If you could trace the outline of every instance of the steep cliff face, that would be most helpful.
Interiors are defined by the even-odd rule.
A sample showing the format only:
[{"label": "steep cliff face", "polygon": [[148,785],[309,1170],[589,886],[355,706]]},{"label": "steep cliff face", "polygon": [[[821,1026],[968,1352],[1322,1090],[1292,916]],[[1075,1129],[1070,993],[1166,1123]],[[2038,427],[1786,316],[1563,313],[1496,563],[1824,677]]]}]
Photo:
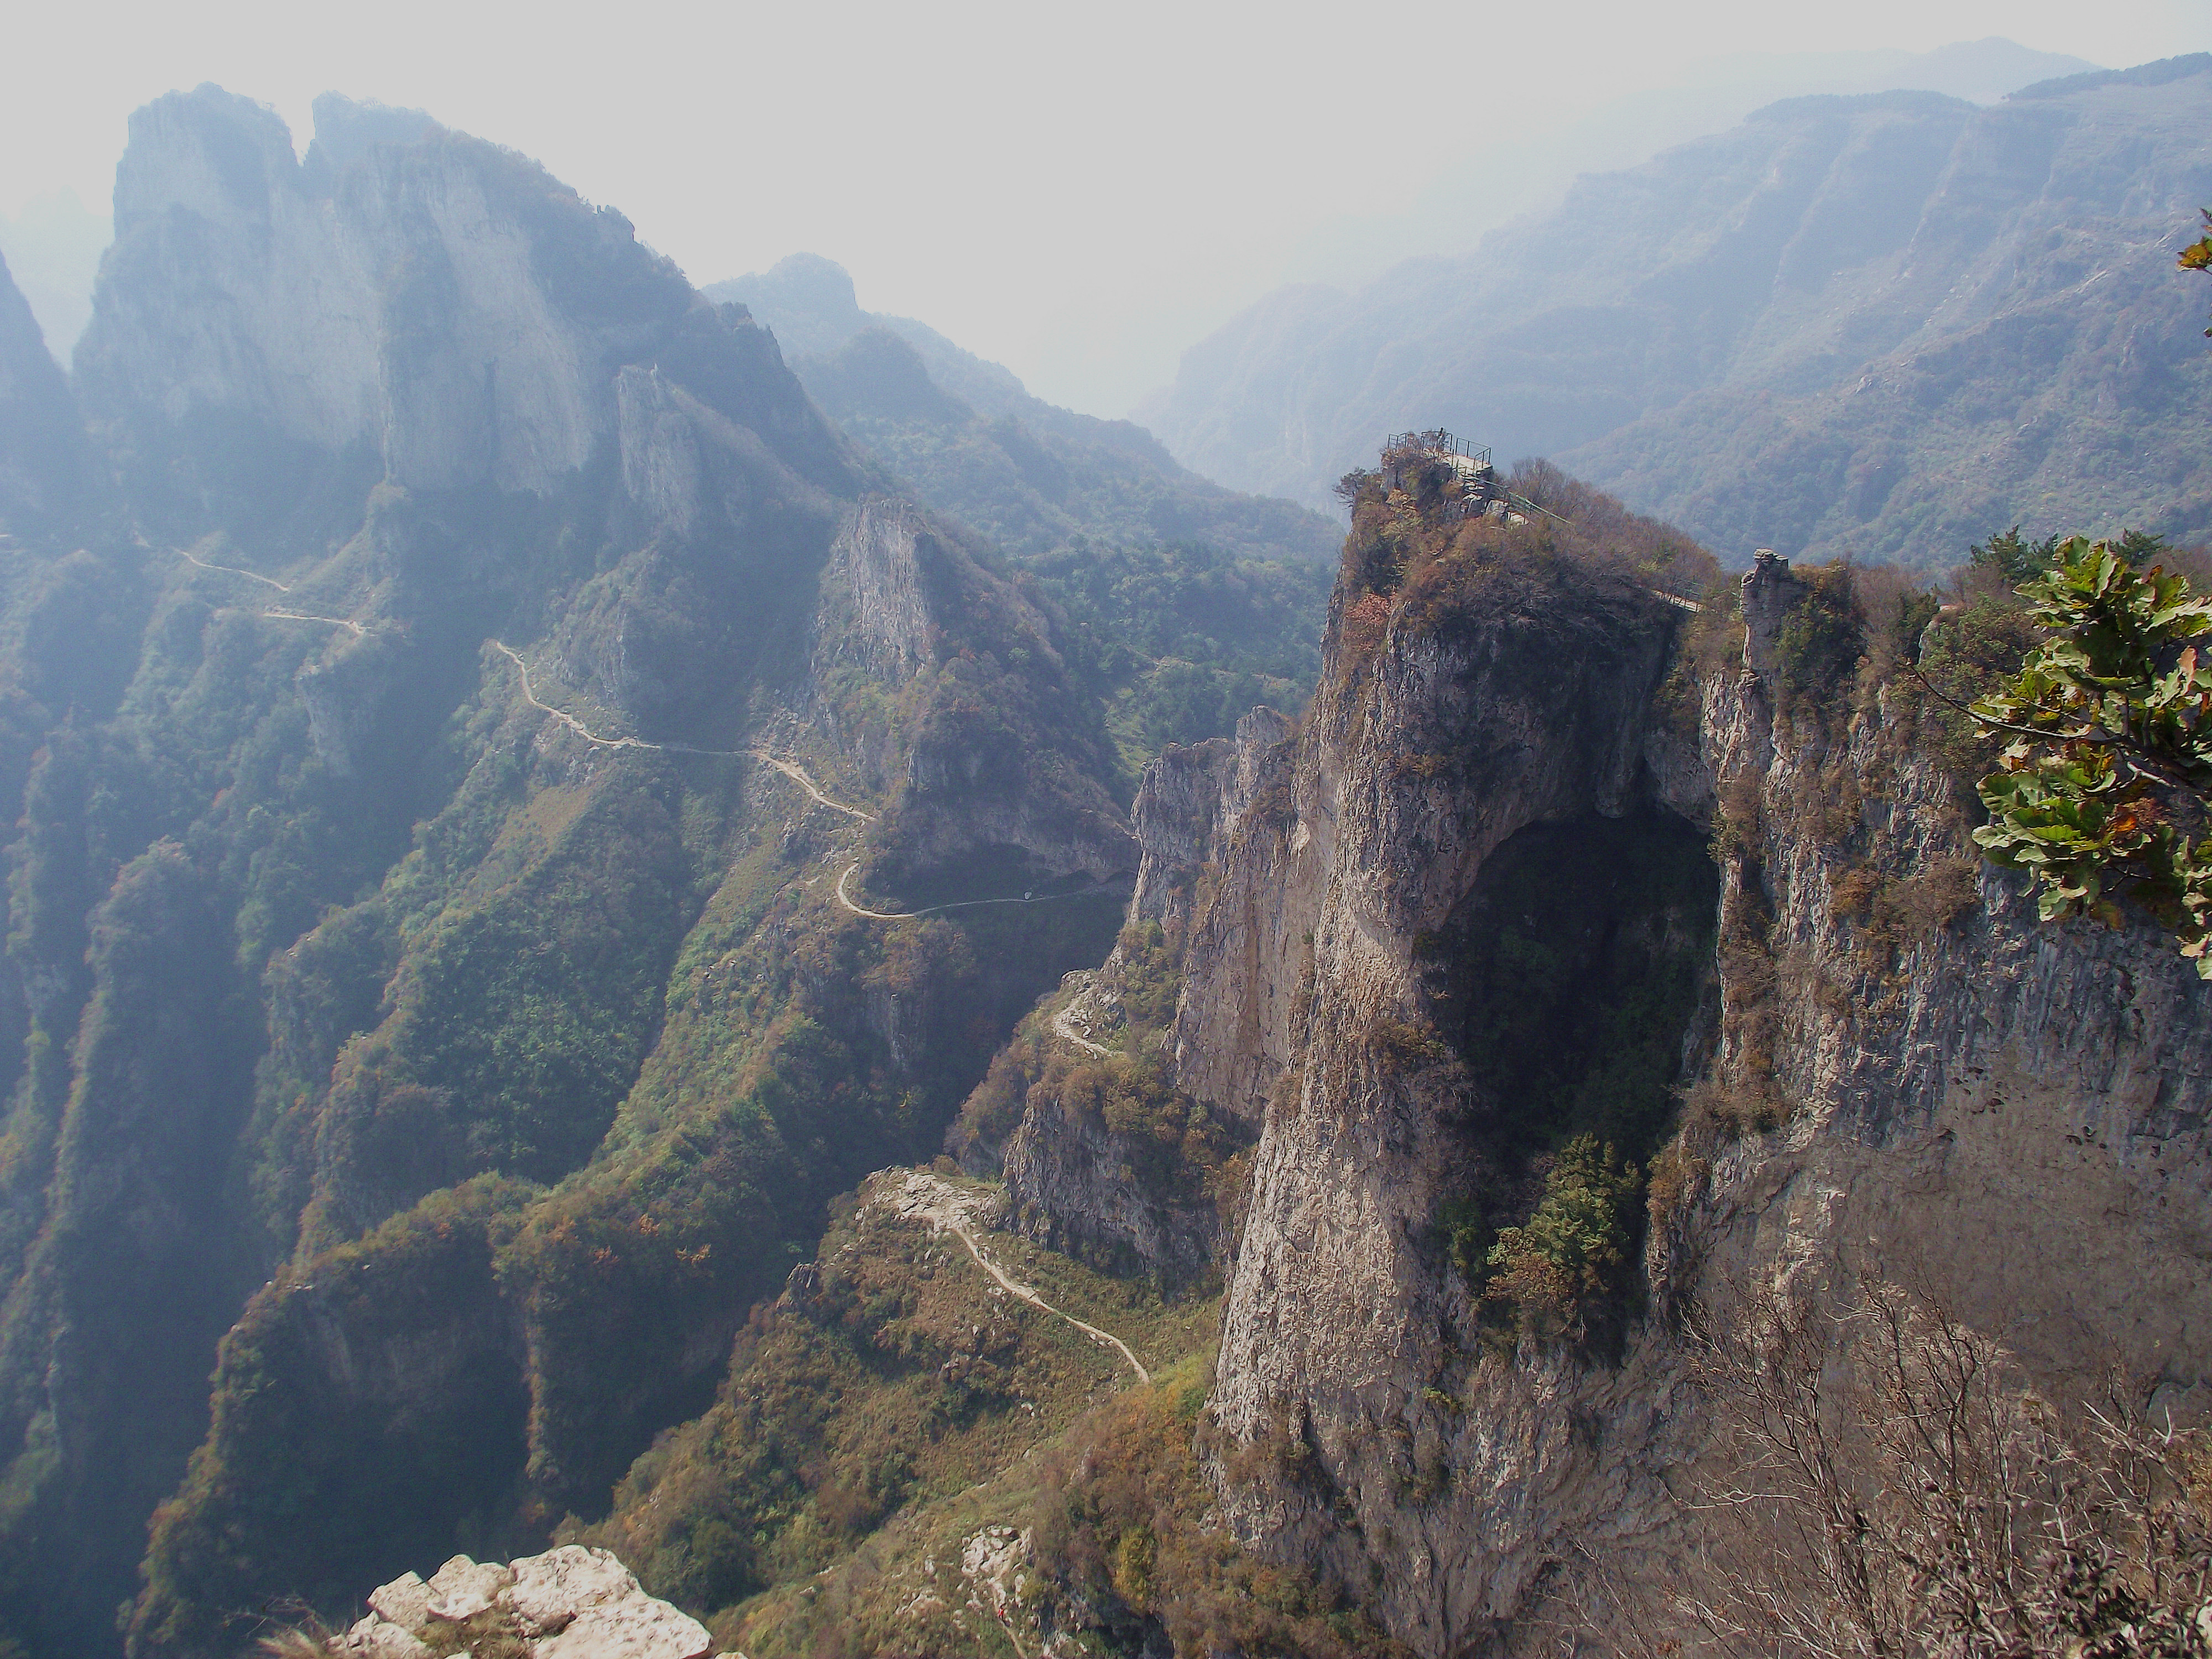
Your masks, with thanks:
[{"label": "steep cliff face", "polygon": [[[883,832],[888,879],[975,852],[999,850],[1054,877],[1080,870],[1097,878],[1133,872],[1139,855],[1120,811],[1093,781],[1112,764],[1046,616],[1026,592],[988,571],[971,540],[902,501],[871,499],[841,532],[826,569],[811,678],[815,694],[807,714],[828,739],[868,760],[874,787],[900,787]],[[925,716],[902,727],[881,695],[854,698],[851,688],[866,681]]]},{"label": "steep cliff face", "polygon": [[[1121,890],[1092,890],[1135,863],[1094,697],[1073,680],[1048,615],[847,447],[741,307],[710,304],[629,231],[520,158],[408,112],[324,100],[306,161],[267,110],[206,87],[142,111],[118,179],[118,228],[78,368],[94,454],[118,477],[117,512],[0,548],[0,631],[13,663],[0,765],[24,819],[0,1009],[9,1096],[0,1183],[0,1429],[15,1498],[0,1519],[0,1630],[44,1652],[104,1646],[117,1603],[138,1593],[128,1640],[141,1653],[228,1654],[249,1638],[237,1611],[280,1590],[337,1604],[468,1536],[529,1547],[564,1512],[599,1510],[636,1451],[709,1399],[736,1325],[819,1235],[827,1199],[889,1162],[926,1156],[1017,1018],[1060,974],[1109,948]],[[1052,887],[1048,905],[978,908],[1006,882]]]},{"label": "steep cliff face", "polygon": [[[546,495],[586,465],[625,420],[617,368],[676,348],[712,309],[610,209],[592,210],[526,160],[418,120],[373,120],[340,98],[319,100],[317,118],[334,136],[297,161],[284,124],[265,108],[208,86],[161,99],[136,113],[115,192],[116,241],[104,261],[94,325],[79,347],[78,370],[91,416],[121,428],[144,504],[191,516],[189,499],[155,489],[151,466],[179,452],[237,509],[268,514],[258,486],[278,454],[306,453],[318,471],[366,465],[400,489],[433,492],[479,486]],[[840,475],[837,446],[787,378],[759,410],[730,410],[825,483]]]},{"label": "steep cliff face", "polygon": [[46,347],[39,325],[6,267],[0,259],[0,525],[19,536],[69,522],[84,509],[92,481],[90,458],[69,384]]},{"label": "steep cliff face", "polygon": [[[1231,1254],[1254,1127],[1233,1110],[1194,1100],[1172,1086],[1169,1030],[1176,986],[1196,911],[1211,899],[1212,877],[1264,782],[1260,760],[1284,744],[1295,726],[1278,712],[1261,707],[1243,717],[1236,738],[1170,749],[1146,767],[1131,818],[1142,858],[1121,939],[1098,970],[1071,975],[1042,1011],[1024,1043],[1002,1055],[952,1131],[950,1143],[971,1168],[1002,1174],[1012,1198],[1015,1230],[1062,1251],[1182,1287],[1211,1275]],[[1070,1046],[1086,1057],[1070,1064]]]},{"label": "steep cliff face", "polygon": [[[1464,1387],[1474,1311],[1436,1237],[1447,1202],[1496,1170],[1483,1129],[1528,1107],[1471,1066],[1424,973],[1425,957],[1501,848],[1529,826],[1652,818],[1643,745],[1674,613],[1624,578],[1595,569],[1579,584],[1565,572],[1532,594],[1502,583],[1441,626],[1394,626],[1364,661],[1347,662],[1340,624],[1333,678],[1297,748],[1282,817],[1249,826],[1225,861],[1218,896],[1194,933],[1176,1035],[1179,1075],[1188,1088],[1261,1120],[1248,1216],[1231,1286],[1212,1413],[1232,1445],[1310,1444],[1321,1474],[1314,1488],[1264,1480],[1236,1498],[1245,1525],[1359,1582],[1374,1571],[1377,1599],[1396,1631],[1435,1652],[1466,1640],[1497,1589],[1496,1546],[1469,1547],[1532,1498],[1506,1447],[1550,1453],[1534,1401],[1499,1398],[1498,1420],[1480,1429],[1477,1406],[1458,1419],[1429,1395]],[[1551,895],[1520,893],[1515,907],[1557,903]],[[1407,1039],[1434,1031],[1432,1052]],[[1487,1494],[1455,1504],[1449,1492]]]},{"label": "steep cliff face", "polygon": [[[1225,1515],[1249,1547],[1328,1571],[1416,1652],[1443,1656],[1525,1644],[1568,1562],[1593,1563],[1652,1620],[1702,1534],[1685,1481],[1711,1448],[1678,1321],[1692,1306],[1720,1323],[1771,1287],[1909,1280],[2003,1341],[2052,1386],[2086,1384],[2116,1359],[2171,1399],[2204,1378],[2212,1019],[2203,988],[2155,929],[2055,929],[1972,854],[1958,781],[1940,761],[1939,710],[1903,679],[1808,688],[1799,611],[1827,591],[1771,560],[1693,618],[1605,560],[1520,561],[1509,550],[1383,584],[1340,583],[1323,690],[1302,730],[1168,761],[1149,776],[1142,892],[1216,835],[1192,911],[1172,1045],[1180,1089],[1257,1124],[1249,1194],[1230,1273],[1207,1443]],[[1644,1242],[1613,1303],[1547,1323],[1504,1250],[1589,1133],[1653,1169],[1649,1219],[1621,1211],[1622,1240]],[[1070,1134],[1048,1160],[1023,1145],[1050,1127],[1035,1111],[1009,1146],[1008,1178],[1085,1219],[1113,1212],[1112,1198],[1033,1172],[1100,1162],[1088,1139]],[[1236,812],[1212,807],[1237,775],[1259,782]]]},{"label": "steep cliff face", "polygon": [[[1684,1207],[1682,1237],[1654,1266],[1717,1304],[1762,1272],[1863,1266],[1927,1280],[1950,1304],[2021,1352],[2042,1374],[2084,1384],[2117,1363],[2165,1395],[2186,1394],[2212,1366],[2207,1333],[2208,1111],[2212,1111],[2212,1002],[2157,929],[2044,926],[2017,882],[1973,860],[1953,781],[1926,754],[1899,753],[1894,732],[1917,714],[1901,690],[1831,741],[1812,742],[1774,707],[1772,672],[1708,690],[1705,744],[1716,776],[1757,781],[1757,828],[1732,861],[1724,908],[1758,907],[1775,981],[1761,1021],[1723,1022],[1717,1071],[1756,1067],[1771,1037],[1772,1074],[1790,1121],[1713,1157],[1705,1190]],[[1723,979],[1747,1005],[1765,965],[1748,951],[1734,965],[1723,943]]]}]

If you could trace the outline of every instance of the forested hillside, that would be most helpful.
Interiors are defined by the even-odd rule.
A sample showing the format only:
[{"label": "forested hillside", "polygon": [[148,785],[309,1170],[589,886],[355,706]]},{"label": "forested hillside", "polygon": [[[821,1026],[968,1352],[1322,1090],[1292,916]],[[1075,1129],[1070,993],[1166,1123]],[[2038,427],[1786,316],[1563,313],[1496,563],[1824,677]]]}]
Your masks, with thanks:
[{"label": "forested hillside", "polygon": [[997,1045],[1039,993],[1110,945],[1135,853],[1116,794],[1127,774],[1074,651],[1100,647],[963,529],[933,518],[822,416],[763,328],[696,294],[610,209],[593,209],[524,158],[409,114],[323,100],[305,161],[268,110],[209,86],[140,111],[117,182],[117,232],[71,389],[0,283],[1,784],[19,817],[1,998],[0,1433],[0,1630],[39,1654],[112,1651],[118,1602],[137,1654],[226,1654],[254,1639],[273,1597],[329,1607],[450,1548],[541,1540],[568,1510],[595,1511],[652,1436],[711,1398],[738,1322],[814,1248],[830,1198],[887,1162],[927,1158]]},{"label": "forested hillside", "polygon": [[848,435],[936,510],[982,532],[1075,621],[1081,672],[1099,690],[1132,792],[1138,766],[1163,745],[1224,735],[1255,702],[1296,709],[1314,685],[1336,531],[1330,519],[1287,501],[1229,491],[1182,470],[1142,428],[1073,413],[1030,397],[1010,371],[969,354],[921,322],[860,311],[848,273],[829,260],[801,253],[763,273],[709,285],[709,295],[743,303],[775,333],[806,390]]},{"label": "forested hillside", "polygon": [[1182,461],[1229,483],[1322,505],[1337,478],[1393,431],[1444,425],[1513,457],[1543,453],[1741,562],[1759,544],[1794,556],[1848,553],[1941,570],[1983,533],[2018,521],[2042,533],[2142,527],[2188,541],[2212,533],[2212,364],[2202,351],[2203,300],[2172,265],[2212,193],[2212,61],[2202,55],[2045,83],[1988,107],[1919,92],[1790,100],[1629,172],[1582,179],[1551,215],[1492,235],[1474,255],[1407,263],[1356,292],[1286,289],[1188,351],[1176,384],[1140,412]]}]

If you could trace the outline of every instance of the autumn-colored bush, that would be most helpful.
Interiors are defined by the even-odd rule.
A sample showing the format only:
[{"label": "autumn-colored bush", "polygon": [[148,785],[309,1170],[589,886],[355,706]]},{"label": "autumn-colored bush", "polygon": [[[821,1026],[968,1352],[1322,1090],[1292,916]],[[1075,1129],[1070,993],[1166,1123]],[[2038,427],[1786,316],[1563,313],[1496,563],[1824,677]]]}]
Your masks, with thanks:
[{"label": "autumn-colored bush", "polygon": [[2000,1655],[2026,1659],[2192,1659],[2206,1651],[2202,1615],[2212,1573],[2212,1437],[2145,1413],[2143,1386],[2117,1376],[2101,1398],[2069,1402],[2040,1396],[2003,1345],[1960,1321],[1929,1291],[1875,1279],[1854,1294],[1757,1292],[1730,1311],[1724,1324],[1699,1322],[1697,1372],[1718,1432],[1697,1510],[1712,1526],[1707,1550],[1668,1598],[1717,1654],[1771,1659],[1941,1659]]},{"label": "autumn-colored bush", "polygon": [[1270,1564],[1242,1550],[1220,1526],[1195,1443],[1210,1378],[1194,1365],[1186,1365],[1102,1408],[1075,1438],[1079,1449],[1048,1470],[1031,1522],[1036,1559],[1045,1573],[1107,1613],[1109,1626],[1135,1642],[1158,1630],[1176,1654],[1236,1653],[1318,1659],[1385,1659],[1402,1652],[1347,1595],[1324,1584],[1310,1568]]},{"label": "autumn-colored bush", "polygon": [[1620,1291],[1636,1228],[1635,1206],[1644,1184],[1638,1171],[1593,1135],[1583,1134],[1567,1143],[1545,1175],[1543,1198],[1525,1225],[1502,1229],[1485,1258],[1481,1297],[1486,1309],[1506,1315],[1521,1330],[1546,1340],[1582,1340],[1591,1334],[1593,1321]]}]

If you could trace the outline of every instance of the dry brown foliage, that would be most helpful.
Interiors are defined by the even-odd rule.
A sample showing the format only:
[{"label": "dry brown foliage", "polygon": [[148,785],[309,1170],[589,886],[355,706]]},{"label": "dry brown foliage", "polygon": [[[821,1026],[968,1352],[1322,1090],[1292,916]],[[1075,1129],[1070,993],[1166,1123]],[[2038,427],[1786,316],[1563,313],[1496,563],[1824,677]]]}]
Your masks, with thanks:
[{"label": "dry brown foliage", "polygon": [[2146,1418],[2124,1387],[2065,1413],[2029,1390],[2002,1345],[1956,1320],[1927,1293],[1876,1280],[1850,1302],[1759,1297],[1723,1332],[1705,1335],[1699,1348],[1701,1382],[1719,1421],[1722,1466],[1698,1500],[1716,1525],[1707,1568],[1674,1601],[1721,1654],[1792,1659],[2112,1659],[2123,1655],[2199,1659],[2212,1652],[2212,1534],[2205,1510],[2208,1437]]}]

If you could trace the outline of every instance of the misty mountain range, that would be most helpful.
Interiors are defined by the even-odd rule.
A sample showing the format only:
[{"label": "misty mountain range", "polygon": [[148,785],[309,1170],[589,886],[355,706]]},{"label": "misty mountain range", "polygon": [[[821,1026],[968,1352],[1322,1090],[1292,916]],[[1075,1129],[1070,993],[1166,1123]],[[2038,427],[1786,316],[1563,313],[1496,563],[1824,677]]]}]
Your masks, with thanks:
[{"label": "misty mountain range", "polygon": [[[1922,1285],[2038,1377],[2136,1373],[2185,1401],[2212,1372],[2212,1000],[2159,927],[2049,927],[1968,838],[1976,734],[1905,676],[2016,664],[2032,631],[2001,592],[1962,606],[1769,560],[1741,582],[1694,538],[1941,563],[2002,524],[2212,530],[2210,285],[2172,269],[2212,183],[2212,57],[2034,86],[1988,108],[1925,90],[1793,99],[1632,171],[1587,179],[1543,222],[1359,289],[1279,295],[1193,352],[1148,430],[1058,409],[921,322],[864,312],[844,270],[811,254],[705,289],[533,161],[414,112],[323,96],[305,155],[270,109],[209,84],[135,114],[90,323],[64,373],[0,264],[0,789],[9,877],[0,1016],[0,1658],[240,1659],[272,1633],[314,1659],[609,1659],[568,1627],[497,1622],[490,1560],[568,1542],[609,1551],[702,1623],[653,1656],[1530,1653],[1565,1627],[1667,1633],[1714,1506],[1680,1501],[1731,1444],[1686,1310],[1765,1340],[1759,1286],[1850,1284],[1883,1236],[1926,1248]],[[1431,426],[1566,459],[1668,525],[1547,467],[1515,480],[1559,512],[1469,515],[1462,468],[1420,443],[1354,480],[1346,538],[1328,489],[1393,428]],[[380,1626],[359,1603],[412,1571],[439,1581]]]},{"label": "misty mountain range", "polygon": [[2210,294],[2172,265],[2212,193],[2212,57],[2202,55],[2039,84],[1986,108],[1932,94],[1790,100],[1629,172],[1583,179],[1548,217],[1492,236],[1474,256],[1411,262],[1352,293],[1308,287],[1279,292],[1188,353],[1177,381],[1142,414],[1187,465],[1240,487],[1281,493],[1315,505],[1392,429],[1443,425],[1510,455],[1544,453],[1742,560],[1755,544],[1817,558],[1843,553],[1942,568],[1991,527],[2112,531],[2130,524],[2191,539],[2212,532],[2212,368],[2202,337]]},{"label": "misty mountain range", "polygon": [[821,256],[795,254],[765,272],[708,285],[711,298],[742,302],[777,336],[794,371],[818,404],[853,438],[915,487],[925,501],[970,524],[1011,553],[1039,554],[1082,534],[1109,543],[1202,541],[1231,553],[1327,557],[1339,538],[1332,520],[1284,501],[1238,495],[1186,471],[1143,428],[1061,410],[1030,395],[1012,372],[968,353],[921,321],[861,312],[848,273]]}]

